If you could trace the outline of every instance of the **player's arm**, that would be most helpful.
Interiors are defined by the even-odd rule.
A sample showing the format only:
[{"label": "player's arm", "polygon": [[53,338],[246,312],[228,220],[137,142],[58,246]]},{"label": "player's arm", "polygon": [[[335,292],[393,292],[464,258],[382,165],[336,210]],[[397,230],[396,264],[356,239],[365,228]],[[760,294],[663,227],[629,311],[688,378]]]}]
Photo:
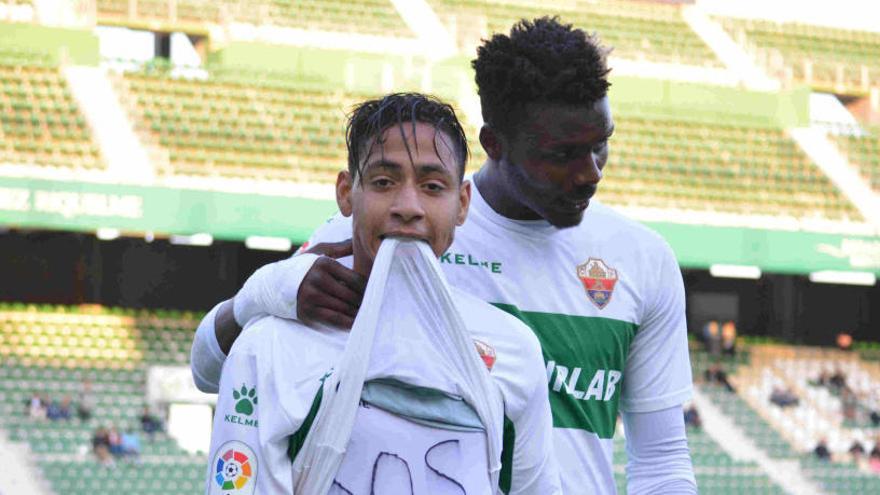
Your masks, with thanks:
[{"label": "player's arm", "polygon": [[224,363],[220,381],[218,398],[214,418],[207,474],[207,495],[226,494],[231,492],[254,493],[253,487],[258,486],[261,493],[292,493],[291,463],[286,453],[287,445],[285,433],[294,431],[295,427],[281,408],[271,373],[260,371],[271,368],[271,353],[260,352],[258,346],[245,344],[234,348]]},{"label": "player's arm", "polygon": [[647,296],[641,324],[631,346],[625,370],[621,410],[627,434],[627,492],[634,494],[651,493],[696,494],[697,490],[685,433],[681,406],[690,396],[692,389],[691,371],[687,343],[684,288],[680,270],[671,250],[664,242],[653,265],[657,267],[646,280],[643,290]]},{"label": "player's arm", "polygon": [[[514,434],[512,461],[511,480],[509,495],[518,494],[561,494],[559,471],[553,447],[553,426],[544,363],[538,342],[534,338],[533,345],[523,351],[529,353],[528,364],[522,371],[523,379],[527,377],[528,389],[525,400],[517,414],[507,418],[512,424],[512,431],[505,427],[505,435]],[[527,334],[532,337],[531,330]]]},{"label": "player's arm", "polygon": [[634,494],[697,494],[697,489],[687,442],[682,406],[674,406],[663,410],[642,413],[624,412],[622,416],[627,437],[627,492]]},{"label": "player's arm", "polygon": [[220,303],[201,320],[196,332],[191,353],[191,367],[195,383],[202,392],[216,393],[224,359],[244,326],[255,318],[266,314],[305,321],[317,321],[344,328],[351,327],[365,287],[364,279],[335,260],[351,254],[350,232],[350,220],[337,215],[328,223],[317,230],[310,241],[314,246],[304,253],[263,267],[253,274],[234,298]]}]

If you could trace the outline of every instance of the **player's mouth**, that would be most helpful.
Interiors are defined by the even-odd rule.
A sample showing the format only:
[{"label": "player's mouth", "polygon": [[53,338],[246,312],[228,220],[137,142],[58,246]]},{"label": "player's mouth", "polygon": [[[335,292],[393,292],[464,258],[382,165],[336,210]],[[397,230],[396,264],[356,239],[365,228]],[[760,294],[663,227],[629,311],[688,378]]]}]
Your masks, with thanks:
[{"label": "player's mouth", "polygon": [[589,206],[589,197],[581,199],[575,199],[563,198],[557,202],[557,209],[563,212],[574,214],[582,212]]}]

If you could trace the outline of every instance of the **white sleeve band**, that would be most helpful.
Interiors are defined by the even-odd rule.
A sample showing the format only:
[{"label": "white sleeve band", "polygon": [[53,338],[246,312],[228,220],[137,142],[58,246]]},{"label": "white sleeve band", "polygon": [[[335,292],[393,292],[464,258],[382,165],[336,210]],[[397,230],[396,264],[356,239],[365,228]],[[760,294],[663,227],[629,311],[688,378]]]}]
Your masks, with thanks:
[{"label": "white sleeve band", "polygon": [[220,306],[226,302],[224,301],[215,306],[201,321],[195,334],[191,352],[191,370],[196,387],[201,391],[207,393],[217,393],[223,364],[226,358],[220,347],[215,334],[215,318]]},{"label": "white sleeve band", "polygon": [[681,405],[666,409],[645,413],[622,412],[622,416],[626,435],[626,447],[628,458],[626,469],[627,481],[627,492],[632,495],[660,493],[669,494],[697,494],[697,488],[687,442],[687,438]]},{"label": "white sleeve band", "polygon": [[302,253],[280,261],[265,265],[253,273],[247,280],[241,290],[236,294],[233,304],[233,311],[236,322],[243,328],[256,316],[267,314],[284,318],[295,319],[297,314],[296,302],[298,290],[300,285],[319,255],[308,253]]}]

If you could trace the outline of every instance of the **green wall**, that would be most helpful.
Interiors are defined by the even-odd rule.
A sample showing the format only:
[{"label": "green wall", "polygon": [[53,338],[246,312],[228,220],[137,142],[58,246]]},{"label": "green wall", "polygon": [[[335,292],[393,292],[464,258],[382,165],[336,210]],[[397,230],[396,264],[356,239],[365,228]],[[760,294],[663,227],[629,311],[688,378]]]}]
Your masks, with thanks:
[{"label": "green wall", "polygon": [[614,108],[618,114],[668,118],[711,124],[730,124],[769,128],[784,128],[809,125],[809,87],[802,87],[789,91],[776,93],[749,91],[743,89],[631,77],[611,77],[612,85],[609,94]]},{"label": "green wall", "polygon": [[[211,66],[217,74],[238,77],[254,77],[249,71],[266,75],[271,74],[305,83],[321,84],[371,94],[382,92],[383,71],[389,66],[393,76],[394,90],[420,90],[425,72],[431,73],[431,92],[449,98],[456,98],[476,92],[469,56],[458,56],[432,62],[424,58],[253,43],[234,43],[210,55]],[[778,93],[750,91],[736,88],[625,76],[615,77],[612,72],[610,95],[614,111],[621,115],[677,119],[709,124],[731,124],[769,128],[782,128],[805,125],[809,122],[809,88],[805,87]]]},{"label": "green wall", "polygon": [[12,23],[0,23],[0,46],[44,52],[51,63],[59,63],[64,57],[73,64],[82,65],[97,65],[99,61],[99,44],[97,36],[86,30],[47,27],[28,24]]},{"label": "green wall", "polygon": [[[337,211],[335,201],[264,195],[141,186],[129,186],[34,179],[0,178],[0,225],[93,232],[100,227],[116,228],[126,232],[139,233],[151,231],[158,235],[208,233],[219,239],[241,240],[252,235],[284,237],[296,243],[303,243],[318,226]],[[880,236],[873,237],[652,222],[648,226],[655,229],[670,243],[681,266],[691,268],[706,268],[714,263],[756,265],[766,272],[804,274],[818,270],[848,270],[869,271],[880,275]]]}]

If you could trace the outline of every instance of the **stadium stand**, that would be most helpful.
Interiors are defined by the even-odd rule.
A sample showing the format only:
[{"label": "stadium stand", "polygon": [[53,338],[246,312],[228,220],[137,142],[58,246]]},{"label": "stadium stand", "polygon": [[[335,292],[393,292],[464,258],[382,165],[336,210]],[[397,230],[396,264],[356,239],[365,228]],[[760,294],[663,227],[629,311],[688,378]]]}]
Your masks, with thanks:
[{"label": "stadium stand", "polygon": [[805,471],[807,475],[818,483],[822,488],[830,493],[845,494],[864,494],[880,492],[880,477],[876,474],[866,473],[849,464],[833,463],[819,460],[812,457],[808,457],[801,460],[801,469]]},{"label": "stadium stand", "polygon": [[[707,434],[698,429],[689,428],[687,433],[688,437],[688,444],[694,463],[694,468],[698,486],[701,492],[722,495],[731,495],[745,493],[760,495],[779,495],[787,493],[772,481],[754,462],[743,462],[734,460]],[[615,475],[619,495],[627,494],[624,467],[627,461],[624,435],[617,434],[615,438],[614,455]]]},{"label": "stadium stand", "polygon": [[[203,493],[206,458],[186,452],[164,432],[144,443],[140,463],[119,462],[111,470],[91,456],[92,435],[99,426],[136,427],[147,401],[146,376],[150,365],[188,365],[191,336],[200,315],[187,312],[0,303],[0,426],[12,441],[25,443],[54,493],[81,495],[167,493],[172,482],[174,493]],[[200,181],[214,177],[278,182],[331,184],[346,162],[343,119],[353,103],[373,95],[343,89],[342,82],[328,84],[255,70],[244,79],[228,67],[209,67],[197,77],[181,77],[170,67],[152,63],[139,70],[111,76],[127,114],[155,162],[158,178],[188,176]],[[615,106],[616,128],[608,171],[599,189],[602,202],[624,207],[863,222],[857,210],[781,128],[723,121],[723,116],[704,122],[661,110],[656,114]],[[880,493],[880,476],[859,468],[844,455],[851,439],[859,439],[869,451],[880,431],[868,415],[880,405],[880,344],[866,344],[851,353],[774,345],[743,345],[736,356],[717,358],[693,345],[691,359],[697,389],[771,459],[795,465],[827,493]],[[549,9],[527,0],[427,0],[464,49],[492,31],[506,31],[517,18],[555,14],[599,35],[614,48],[612,58],[715,68],[724,66],[683,20],[680,6],[632,0],[559,0]],[[35,49],[0,45],[0,163],[105,171],[106,165],[66,82],[63,61]],[[213,26],[233,23],[409,38],[414,36],[389,0],[95,0],[99,24],[208,34]],[[783,76],[817,89],[860,94],[880,82],[880,34],[772,22],[716,18],[733,38],[747,45],[760,63],[782,60]],[[701,493],[783,493],[785,488],[771,481],[764,466],[735,459],[707,431],[688,429],[688,438]],[[880,129],[866,127],[867,135],[830,135],[876,193],[880,194]],[[53,421],[29,417],[26,405],[33,394],[76,400],[85,381],[91,384],[95,402],[92,418]],[[820,371],[844,370],[859,402],[850,416],[839,391],[814,382]],[[800,399],[799,405],[781,410],[767,399],[775,385],[791,388]],[[614,458],[618,489],[625,494],[625,454],[623,431],[617,431]],[[474,171],[485,159],[474,124],[465,122],[473,156],[467,170]],[[703,380],[706,369],[720,362],[736,391]],[[819,436],[828,435],[834,462],[818,461],[810,452]],[[0,0],[0,6],[32,6],[32,0]]]},{"label": "stadium stand", "polygon": [[[143,71],[127,74],[118,80],[120,89],[129,96],[130,114],[143,118],[136,123],[146,143],[167,151],[171,168],[166,173],[185,175],[239,177],[334,184],[337,172],[346,165],[344,131],[345,117],[355,103],[376,95],[357,94],[342,90],[299,83],[291,79],[270,79],[260,84],[221,77],[208,80],[192,80]],[[472,168],[478,166],[485,157],[476,139],[477,129],[472,126],[467,129],[473,155]]]},{"label": "stadium stand", "polygon": [[259,85],[228,81],[199,81],[131,73],[121,80],[135,104],[134,112],[144,118],[138,124],[147,142],[167,149],[173,173],[193,175],[218,175],[333,183],[336,174],[346,162],[343,130],[345,111],[358,98],[340,91],[287,86],[268,83]]},{"label": "stadium stand", "polygon": [[[755,353],[747,373],[740,375],[740,379],[748,384],[747,394],[752,395],[755,403],[765,402],[772,420],[777,421],[785,430],[797,433],[792,435],[792,441],[803,450],[811,449],[820,437],[827,437],[831,451],[844,452],[854,440],[869,442],[879,430],[869,419],[870,411],[880,411],[880,367],[877,363],[863,362],[858,354],[830,349],[804,348],[793,348],[785,346],[768,346],[761,348],[761,353]],[[773,386],[784,386],[793,391],[799,398],[799,405],[784,410],[777,407],[769,407],[768,399]]]},{"label": "stadium stand", "polygon": [[791,23],[780,23],[764,20],[750,20],[726,18],[718,18],[719,22],[733,37],[764,50],[771,50],[780,55],[786,68],[790,70],[794,81],[807,83],[818,89],[837,91],[851,91],[857,93],[865,93],[871,85],[880,84],[880,34],[874,33]]},{"label": "stadium stand", "polygon": [[721,66],[720,62],[711,51],[683,20],[679,7],[654,3],[622,0],[597,2],[587,1],[575,1],[555,2],[550,10],[543,6],[539,7],[533,2],[511,0],[501,1],[461,0],[429,0],[439,17],[453,33],[472,33],[481,38],[492,32],[508,32],[513,23],[522,18],[534,18],[550,14],[559,16],[579,27],[591,32],[600,32],[603,42],[613,47],[612,56],[629,59],[703,66]]},{"label": "stadium stand", "polygon": [[355,1],[335,0],[261,0],[257,1],[231,0],[214,1],[210,0],[135,0],[97,0],[97,10],[99,22],[110,24],[131,24],[138,25],[151,22],[181,23],[188,25],[222,24],[232,22],[259,25],[267,25],[339,32],[352,32],[385,36],[412,37],[412,33],[388,0],[359,0]]},{"label": "stadium stand", "polygon": [[[92,436],[95,428],[112,425],[121,429],[140,428],[139,418],[146,404],[146,368],[154,364],[185,364],[188,359],[195,314],[170,311],[138,311],[88,307],[40,306],[0,303],[0,405],[3,426],[14,440],[27,442],[56,493],[72,494],[151,493],[164,490],[169,479],[175,480],[175,493],[198,493],[203,485],[205,458],[185,453],[170,437],[160,433],[151,441],[144,441],[139,464],[120,462],[112,469],[100,465],[90,454]],[[27,403],[32,394],[41,394],[56,400],[69,395],[76,403],[84,381],[89,381],[95,401],[92,417],[84,421],[74,417],[68,420],[35,419],[27,415]]]},{"label": "stadium stand", "polygon": [[602,182],[603,199],[612,204],[749,214],[786,215],[797,217],[819,217],[831,219],[859,219],[859,214],[822,173],[781,130],[754,128],[720,124],[708,125],[665,119],[634,117],[618,114],[609,167],[615,168]]},{"label": "stadium stand", "polygon": [[[12,440],[27,442],[48,482],[57,493],[73,494],[152,493],[164,486],[161,480],[174,479],[179,493],[195,493],[201,489],[205,458],[184,452],[170,437],[160,433],[153,441],[144,442],[139,463],[117,461],[114,468],[103,466],[88,453],[95,428],[112,424],[124,429],[136,424],[146,403],[145,370],[152,364],[186,364],[196,315],[186,312],[121,310],[96,307],[42,306],[0,303],[0,417]],[[748,377],[754,367],[776,366],[803,381],[812,376],[803,370],[818,371],[824,366],[842,366],[854,387],[864,391],[877,390],[873,365],[861,363],[854,352],[841,361],[838,352],[774,346],[751,346],[735,356],[720,358],[739,391],[734,393],[700,379],[711,364],[720,360],[693,346],[691,355],[697,386],[759,446],[774,458],[799,460],[802,470],[830,493],[874,493],[880,486],[880,478],[844,462],[819,462],[802,453],[810,449],[795,448],[774,422],[769,422],[757,412]],[[773,494],[784,493],[755,462],[734,460],[707,434],[697,428],[689,428],[688,435],[698,483],[705,493],[731,494],[740,493]],[[77,397],[84,381],[90,381],[96,401],[92,418],[84,421],[77,419],[51,421],[29,417],[26,406],[32,393],[57,398],[65,396]],[[617,434],[615,444],[616,477],[621,493],[625,493],[625,456],[624,437]],[[806,400],[814,415],[825,413],[815,401]],[[787,358],[793,366],[780,366]],[[864,376],[856,372],[866,366]],[[764,403],[757,410],[770,408]]]},{"label": "stadium stand", "polygon": [[34,165],[90,169],[102,169],[104,165],[84,119],[70,93],[58,65],[42,52],[5,46],[0,48],[0,162]]},{"label": "stadium stand", "polygon": [[846,155],[849,161],[853,166],[857,167],[861,175],[870,185],[875,192],[880,193],[880,129],[869,129],[868,134],[863,136],[833,136],[835,141],[838,146]]},{"label": "stadium stand", "polygon": [[[257,83],[214,77],[204,80],[169,77],[168,72],[141,71],[119,78],[119,85],[145,141],[158,150],[166,150],[171,168],[165,174],[254,178],[332,184],[345,161],[344,117],[351,105],[368,95],[303,84],[289,78]],[[857,211],[781,130],[725,125],[710,125],[674,120],[623,115],[617,115],[611,166],[616,170],[603,181],[603,199],[611,204],[744,214],[782,215],[839,220],[861,220]],[[475,125],[467,128],[473,154],[468,170],[475,170],[485,158]]]},{"label": "stadium stand", "polygon": [[[798,461],[802,472],[828,493],[875,493],[880,487],[880,476],[861,469],[848,458],[847,451],[853,440],[859,440],[869,451],[879,430],[867,421],[867,410],[877,407],[880,371],[876,363],[862,361],[860,354],[820,348],[774,345],[752,345],[749,351],[734,358],[717,358],[693,347],[691,355],[695,380],[700,379],[711,364],[721,361],[736,387],[735,393],[701,380],[697,387],[705,394],[739,426],[755,444],[773,458]],[[824,385],[816,383],[820,375],[828,376],[839,371],[859,399],[860,407],[856,421],[845,420],[840,393],[833,393]],[[772,389],[777,386],[790,387],[799,398],[799,404],[783,409],[772,404],[769,399]],[[826,438],[834,461],[820,461],[811,453],[819,438]],[[695,451],[695,466],[699,465]]]}]

